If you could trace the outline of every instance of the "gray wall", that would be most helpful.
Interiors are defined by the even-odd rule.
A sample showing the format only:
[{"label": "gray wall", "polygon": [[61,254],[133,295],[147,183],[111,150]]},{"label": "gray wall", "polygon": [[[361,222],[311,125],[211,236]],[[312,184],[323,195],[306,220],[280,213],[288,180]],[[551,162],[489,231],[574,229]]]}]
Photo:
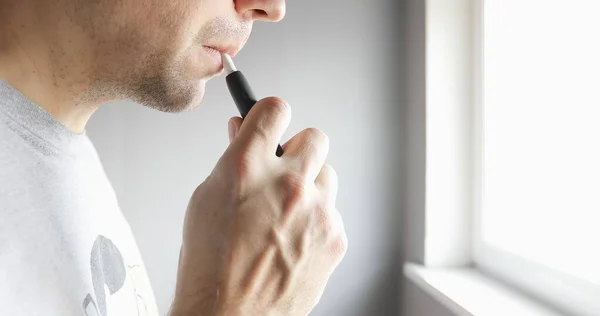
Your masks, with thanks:
[{"label": "gray wall", "polygon": [[[321,127],[331,138],[329,162],[337,169],[340,179],[338,206],[344,218],[350,245],[346,258],[332,278],[322,300],[312,315],[399,315],[401,269],[400,246],[400,176],[403,116],[400,69],[402,58],[399,50],[403,32],[401,26],[403,12],[398,0],[305,0],[288,2],[288,15],[283,22],[276,24],[257,24],[252,38],[235,62],[245,73],[259,96],[278,95],[288,100],[293,108],[293,120],[286,138],[309,126]],[[205,102],[196,111],[175,115],[156,112],[137,105],[122,102],[105,106],[98,111],[88,126],[88,132],[97,147],[108,174],[115,187],[123,212],[130,222],[147,266],[161,312],[166,312],[172,299],[183,215],[189,197],[194,189],[208,174],[227,145],[227,119],[236,113],[221,77],[209,84]]]}]

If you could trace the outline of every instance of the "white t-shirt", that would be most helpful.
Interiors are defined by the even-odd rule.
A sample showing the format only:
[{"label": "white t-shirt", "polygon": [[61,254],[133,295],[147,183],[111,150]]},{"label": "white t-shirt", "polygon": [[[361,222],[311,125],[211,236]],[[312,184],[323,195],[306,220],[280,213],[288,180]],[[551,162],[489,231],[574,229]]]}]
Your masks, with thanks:
[{"label": "white t-shirt", "polygon": [[0,315],[26,315],[63,316],[74,315],[101,316],[158,315],[154,296],[141,257],[129,226],[121,212],[114,192],[105,174],[94,147],[86,135],[73,133],[48,113],[0,79]]}]

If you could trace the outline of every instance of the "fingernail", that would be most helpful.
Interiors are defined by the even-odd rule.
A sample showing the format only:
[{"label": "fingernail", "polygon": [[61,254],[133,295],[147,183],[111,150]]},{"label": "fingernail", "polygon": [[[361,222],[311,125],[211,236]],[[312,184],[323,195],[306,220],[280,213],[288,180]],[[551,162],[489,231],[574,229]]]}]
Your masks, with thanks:
[{"label": "fingernail", "polygon": [[228,123],[228,128],[229,138],[230,144],[234,140],[236,132],[236,127],[234,123],[230,120]]}]

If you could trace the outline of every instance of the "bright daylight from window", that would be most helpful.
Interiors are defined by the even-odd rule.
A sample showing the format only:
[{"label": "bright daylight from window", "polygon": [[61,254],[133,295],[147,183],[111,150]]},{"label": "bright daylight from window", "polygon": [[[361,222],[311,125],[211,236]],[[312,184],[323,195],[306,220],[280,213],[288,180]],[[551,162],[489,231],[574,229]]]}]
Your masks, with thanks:
[{"label": "bright daylight from window", "polygon": [[482,233],[483,243],[573,276],[600,285],[600,0],[555,1],[543,0],[511,0],[507,1],[486,1],[484,17],[484,120]]}]

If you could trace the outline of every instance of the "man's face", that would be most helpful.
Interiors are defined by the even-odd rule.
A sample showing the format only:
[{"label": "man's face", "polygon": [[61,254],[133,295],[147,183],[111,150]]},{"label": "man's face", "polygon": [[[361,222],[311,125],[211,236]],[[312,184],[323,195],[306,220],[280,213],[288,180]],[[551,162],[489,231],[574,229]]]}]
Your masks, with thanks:
[{"label": "man's face", "polygon": [[253,20],[277,21],[283,18],[285,11],[285,0],[86,0],[80,1],[70,13],[74,16],[90,41],[93,54],[93,86],[101,93],[132,99],[145,105],[167,112],[178,112],[195,107],[202,101],[206,82],[222,70],[220,52],[236,55],[250,36]]}]

